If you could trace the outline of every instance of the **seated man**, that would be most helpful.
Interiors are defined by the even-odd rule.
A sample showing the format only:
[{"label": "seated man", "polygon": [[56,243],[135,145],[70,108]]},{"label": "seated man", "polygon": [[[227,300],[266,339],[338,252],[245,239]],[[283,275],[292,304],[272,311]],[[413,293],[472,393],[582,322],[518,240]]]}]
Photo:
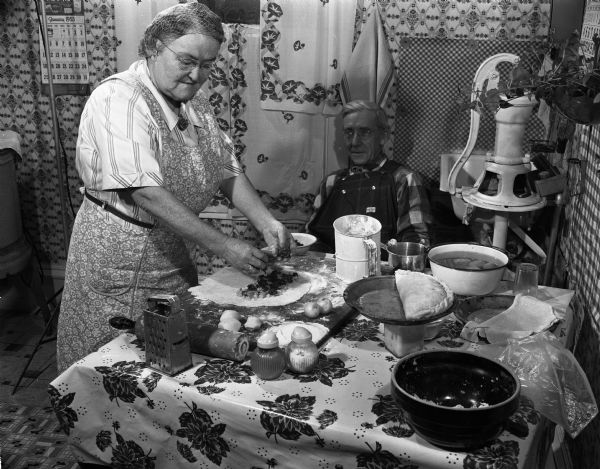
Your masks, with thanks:
[{"label": "seated man", "polygon": [[307,231],[317,237],[327,251],[333,252],[335,247],[335,238],[332,224],[339,217],[351,214],[364,214],[378,219],[382,225],[381,240],[383,244],[393,238],[399,241],[414,241],[430,246],[428,224],[432,224],[432,219],[427,191],[420,175],[402,166],[398,163],[387,159],[382,150],[389,133],[386,114],[376,103],[362,100],[348,102],[343,108],[343,134],[349,153],[350,167],[336,171],[326,177],[321,184],[313,206],[314,212],[307,225]]}]

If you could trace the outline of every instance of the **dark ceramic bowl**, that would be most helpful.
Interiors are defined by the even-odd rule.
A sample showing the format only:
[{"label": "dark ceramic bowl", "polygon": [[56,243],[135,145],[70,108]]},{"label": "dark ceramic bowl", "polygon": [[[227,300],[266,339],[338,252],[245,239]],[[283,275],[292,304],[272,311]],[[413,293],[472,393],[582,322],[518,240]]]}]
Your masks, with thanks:
[{"label": "dark ceramic bowl", "polygon": [[454,451],[471,450],[482,446],[494,439],[503,431],[506,420],[518,409],[520,390],[520,383],[514,373],[500,363],[475,353],[452,350],[425,350],[410,354],[400,359],[393,368],[391,384],[392,394],[403,410],[409,423],[417,434],[432,444],[442,448]]}]

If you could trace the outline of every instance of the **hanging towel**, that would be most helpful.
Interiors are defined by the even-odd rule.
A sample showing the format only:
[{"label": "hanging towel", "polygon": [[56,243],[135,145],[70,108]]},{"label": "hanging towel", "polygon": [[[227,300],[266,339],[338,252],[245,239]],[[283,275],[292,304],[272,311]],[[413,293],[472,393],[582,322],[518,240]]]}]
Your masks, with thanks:
[{"label": "hanging towel", "polygon": [[341,90],[341,96],[344,104],[352,100],[361,99],[373,101],[384,107],[388,93],[394,81],[394,70],[392,58],[378,8],[376,6],[363,28],[342,77]]},{"label": "hanging towel", "polygon": [[21,136],[17,133],[11,130],[7,130],[3,131],[0,131],[0,151],[6,149],[12,149],[15,153],[18,158],[19,163],[22,159],[21,144],[22,140]]}]

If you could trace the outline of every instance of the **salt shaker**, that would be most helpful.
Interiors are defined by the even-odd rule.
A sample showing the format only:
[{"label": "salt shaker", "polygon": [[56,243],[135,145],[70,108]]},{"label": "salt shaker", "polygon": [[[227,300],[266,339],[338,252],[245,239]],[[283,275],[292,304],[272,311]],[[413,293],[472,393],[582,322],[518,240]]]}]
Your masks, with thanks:
[{"label": "salt shaker", "polygon": [[286,361],[285,352],[279,346],[279,342],[275,333],[271,331],[267,331],[257,339],[257,348],[254,352],[251,358],[251,365],[252,369],[258,378],[265,380],[271,380],[276,379],[282,374],[286,367]]},{"label": "salt shaker", "polygon": [[290,370],[297,373],[306,373],[312,370],[317,365],[319,354],[318,348],[312,340],[312,334],[304,327],[298,326],[294,328],[291,337],[291,341],[286,348],[286,358],[287,364]]}]

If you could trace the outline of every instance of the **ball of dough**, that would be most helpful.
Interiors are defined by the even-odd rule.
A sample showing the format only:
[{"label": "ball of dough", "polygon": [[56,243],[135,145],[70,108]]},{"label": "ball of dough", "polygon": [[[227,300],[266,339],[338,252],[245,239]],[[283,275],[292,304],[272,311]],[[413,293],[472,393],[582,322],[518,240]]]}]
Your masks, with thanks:
[{"label": "ball of dough", "polygon": [[240,330],[241,328],[241,323],[239,320],[231,318],[226,318],[220,322],[218,326],[218,328],[230,331],[236,332]]},{"label": "ball of dough", "polygon": [[310,301],[304,304],[304,315],[309,318],[316,318],[320,315],[321,311],[319,305],[316,301]]},{"label": "ball of dough", "polygon": [[234,319],[239,321],[241,320],[241,316],[239,312],[235,310],[224,310],[220,317],[220,321],[222,321],[225,319]]},{"label": "ball of dough", "polygon": [[255,316],[249,316],[246,321],[244,327],[249,330],[253,330],[251,331],[257,330],[262,326],[262,322],[261,319]]}]

